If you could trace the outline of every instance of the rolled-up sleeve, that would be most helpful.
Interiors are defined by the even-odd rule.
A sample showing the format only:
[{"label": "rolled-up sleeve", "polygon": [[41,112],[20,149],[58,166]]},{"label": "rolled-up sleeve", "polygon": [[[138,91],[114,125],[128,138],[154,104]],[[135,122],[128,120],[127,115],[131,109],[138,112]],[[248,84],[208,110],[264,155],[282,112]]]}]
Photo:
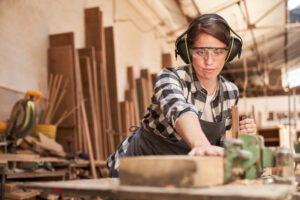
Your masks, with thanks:
[{"label": "rolled-up sleeve", "polygon": [[195,106],[187,102],[185,96],[188,91],[186,87],[180,79],[177,74],[165,67],[158,75],[156,80],[155,89],[155,96],[162,111],[169,124],[175,129],[175,124],[178,118],[184,114],[188,112],[195,113],[198,117],[198,112]]}]

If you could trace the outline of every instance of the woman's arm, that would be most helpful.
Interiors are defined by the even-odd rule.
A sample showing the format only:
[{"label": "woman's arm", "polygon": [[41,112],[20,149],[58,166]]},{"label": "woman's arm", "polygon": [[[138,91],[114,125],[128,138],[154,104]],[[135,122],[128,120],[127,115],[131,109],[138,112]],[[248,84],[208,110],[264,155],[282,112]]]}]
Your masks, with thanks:
[{"label": "woman's arm", "polygon": [[185,113],[178,118],[175,124],[175,126],[176,130],[179,134],[184,140],[191,148],[192,149],[189,153],[189,155],[194,156],[201,156],[205,155],[218,156],[223,156],[224,152],[223,148],[211,145],[201,128],[197,115],[193,113]]}]

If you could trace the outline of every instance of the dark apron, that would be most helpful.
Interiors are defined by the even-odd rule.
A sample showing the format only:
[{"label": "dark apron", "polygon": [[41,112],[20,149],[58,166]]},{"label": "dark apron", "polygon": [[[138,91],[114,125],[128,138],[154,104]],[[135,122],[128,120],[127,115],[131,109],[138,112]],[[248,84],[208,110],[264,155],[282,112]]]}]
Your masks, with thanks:
[{"label": "dark apron", "polygon": [[[171,142],[156,134],[149,132],[143,128],[136,128],[134,131],[133,136],[128,149],[125,156],[158,155],[174,155],[187,154],[191,149],[183,139],[177,142]],[[199,119],[202,130],[211,144],[212,145],[223,146],[221,138],[225,133],[225,116],[223,113],[223,107],[224,99],[223,88],[220,83],[220,90],[221,112],[221,122],[212,122],[206,121]]]}]

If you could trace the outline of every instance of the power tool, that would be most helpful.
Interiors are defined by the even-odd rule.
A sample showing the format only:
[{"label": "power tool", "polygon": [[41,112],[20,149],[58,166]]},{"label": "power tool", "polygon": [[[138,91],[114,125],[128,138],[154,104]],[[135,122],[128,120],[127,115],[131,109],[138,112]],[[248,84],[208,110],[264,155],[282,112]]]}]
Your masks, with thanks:
[{"label": "power tool", "polygon": [[31,134],[34,128],[36,119],[36,104],[40,101],[42,94],[38,91],[30,90],[28,91],[27,91],[23,99],[19,100],[14,106],[11,112],[11,114],[10,118],[7,123],[6,127],[5,128],[5,123],[1,123],[4,128],[4,138],[1,139],[5,141],[0,142],[5,148],[5,152],[10,151],[11,148],[16,141],[17,139],[26,137],[27,136]]}]

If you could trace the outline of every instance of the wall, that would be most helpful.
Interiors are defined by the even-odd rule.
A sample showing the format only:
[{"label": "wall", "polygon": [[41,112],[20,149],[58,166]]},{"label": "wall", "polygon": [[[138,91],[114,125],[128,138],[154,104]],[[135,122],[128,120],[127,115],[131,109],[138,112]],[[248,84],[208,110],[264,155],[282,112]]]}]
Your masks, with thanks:
[{"label": "wall", "polygon": [[75,44],[76,48],[84,47],[84,8],[99,6],[104,14],[104,26],[114,26],[116,58],[119,100],[124,100],[124,91],[127,86],[126,73],[126,67],[130,65],[135,67],[135,78],[139,77],[139,71],[143,68],[149,68],[150,72],[158,72],[161,67],[161,54],[174,51],[169,45],[164,42],[164,38],[158,38],[157,34],[155,30],[149,30],[150,24],[125,0],[119,1],[113,6],[114,0],[42,0],[0,0],[0,25],[1,29],[0,34],[0,92],[1,96],[0,103],[0,120],[7,119],[14,104],[29,89],[40,90],[44,95],[47,87],[47,58],[48,38],[49,34],[74,31],[75,33]]}]

